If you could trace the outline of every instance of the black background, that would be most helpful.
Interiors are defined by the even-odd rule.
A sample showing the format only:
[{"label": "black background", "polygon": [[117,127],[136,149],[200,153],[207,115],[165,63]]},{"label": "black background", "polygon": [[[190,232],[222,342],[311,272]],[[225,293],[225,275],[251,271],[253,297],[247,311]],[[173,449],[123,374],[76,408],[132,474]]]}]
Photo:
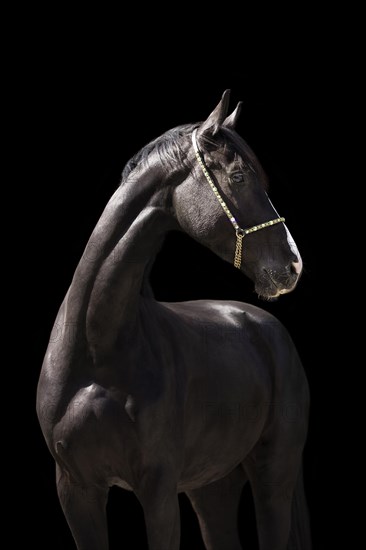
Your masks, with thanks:
[{"label": "black background", "polygon": [[[31,452],[15,484],[18,512],[29,518],[23,535],[39,549],[69,550],[74,546],[57,500],[52,459],[44,443],[35,413],[36,385],[53,322],[87,240],[111,194],[119,183],[121,171],[128,159],[146,143],[175,125],[203,120],[216,105],[226,87],[231,89],[231,108],[241,99],[244,105],[237,130],[257,154],[270,178],[270,196],[296,241],[304,260],[304,273],[296,290],[274,303],[259,302],[250,281],[184,235],[170,234],[151,275],[157,299],[178,300],[201,298],[236,299],[258,304],[277,316],[289,330],[299,350],[310,384],[312,403],[309,434],[305,454],[305,484],[310,509],[315,550],[330,548],[335,523],[340,528],[344,520],[344,502],[333,494],[341,482],[337,465],[345,448],[336,448],[336,437],[348,405],[336,394],[345,382],[336,362],[342,355],[340,340],[344,331],[339,306],[334,297],[344,273],[334,275],[336,246],[332,224],[343,208],[333,189],[341,171],[339,129],[348,113],[349,99],[339,92],[339,82],[352,73],[338,41],[323,36],[316,23],[301,35],[297,26],[288,35],[269,40],[265,49],[261,44],[264,31],[257,20],[258,33],[251,43],[234,42],[215,36],[215,46],[198,32],[192,53],[185,49],[192,36],[152,34],[140,53],[127,41],[120,42],[118,28],[99,36],[100,25],[86,31],[82,23],[64,33],[50,25],[22,51],[17,92],[21,131],[17,137],[24,152],[19,192],[24,209],[24,238],[28,245],[22,253],[24,300],[30,313],[24,321],[30,341],[26,348],[24,415],[27,424],[26,439],[19,454]],[[112,489],[109,505],[111,548],[146,548],[142,511],[133,494]],[[203,549],[195,518],[185,498],[181,497],[182,519],[182,549]],[[249,490],[242,495],[240,529],[247,548],[255,548],[254,514]]]}]

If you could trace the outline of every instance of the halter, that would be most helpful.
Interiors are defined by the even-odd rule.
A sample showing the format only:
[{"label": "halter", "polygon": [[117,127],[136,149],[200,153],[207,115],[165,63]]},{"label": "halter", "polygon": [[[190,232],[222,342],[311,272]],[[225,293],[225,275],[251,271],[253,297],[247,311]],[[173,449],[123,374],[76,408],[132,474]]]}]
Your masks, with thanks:
[{"label": "halter", "polygon": [[285,221],[285,217],[279,217],[274,219],[251,227],[247,229],[242,229],[239,225],[220,194],[211,177],[200,153],[197,141],[197,127],[192,134],[192,140],[193,146],[197,160],[212,190],[229,220],[233,226],[236,234],[236,245],[234,259],[234,267],[240,269],[242,261],[242,243],[244,236],[257,231]]}]

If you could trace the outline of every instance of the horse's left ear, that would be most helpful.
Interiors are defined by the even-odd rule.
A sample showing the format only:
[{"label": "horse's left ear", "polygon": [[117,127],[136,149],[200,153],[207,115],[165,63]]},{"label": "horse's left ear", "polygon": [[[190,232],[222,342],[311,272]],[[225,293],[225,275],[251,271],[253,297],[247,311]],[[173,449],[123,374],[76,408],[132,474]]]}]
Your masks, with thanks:
[{"label": "horse's left ear", "polygon": [[237,106],[233,112],[226,118],[222,124],[222,126],[224,126],[230,129],[234,129],[235,127],[241,111],[242,103],[243,102],[238,102]]},{"label": "horse's left ear", "polygon": [[206,120],[198,129],[198,133],[201,135],[205,133],[210,133],[211,135],[215,135],[219,129],[220,126],[224,121],[228,111],[230,95],[230,90],[228,89],[224,91],[221,100]]}]

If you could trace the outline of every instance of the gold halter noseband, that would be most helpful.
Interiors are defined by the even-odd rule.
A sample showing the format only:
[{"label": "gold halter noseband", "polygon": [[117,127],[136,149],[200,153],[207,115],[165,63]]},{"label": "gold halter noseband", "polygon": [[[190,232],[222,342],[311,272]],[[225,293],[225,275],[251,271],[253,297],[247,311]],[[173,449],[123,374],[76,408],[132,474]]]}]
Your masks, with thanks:
[{"label": "gold halter noseband", "polygon": [[251,227],[247,229],[241,229],[235,218],[220,194],[211,177],[200,153],[198,146],[196,134],[197,134],[197,127],[192,134],[192,140],[193,146],[197,160],[210,186],[221,206],[235,230],[236,236],[236,245],[234,259],[234,266],[239,269],[241,268],[242,258],[242,243],[244,236],[257,231],[285,221],[285,217],[279,217],[274,219]]}]

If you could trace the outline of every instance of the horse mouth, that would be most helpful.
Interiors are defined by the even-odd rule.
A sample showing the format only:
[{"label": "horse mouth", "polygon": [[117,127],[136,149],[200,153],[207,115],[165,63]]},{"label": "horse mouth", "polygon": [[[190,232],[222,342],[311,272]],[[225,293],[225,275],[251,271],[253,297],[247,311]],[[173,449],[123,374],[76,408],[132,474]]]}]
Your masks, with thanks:
[{"label": "horse mouth", "polygon": [[278,299],[281,295],[289,293],[293,291],[296,286],[299,277],[294,278],[293,276],[284,278],[276,277],[273,271],[269,269],[264,269],[263,274],[257,281],[255,285],[255,290],[260,298],[270,301]]}]

